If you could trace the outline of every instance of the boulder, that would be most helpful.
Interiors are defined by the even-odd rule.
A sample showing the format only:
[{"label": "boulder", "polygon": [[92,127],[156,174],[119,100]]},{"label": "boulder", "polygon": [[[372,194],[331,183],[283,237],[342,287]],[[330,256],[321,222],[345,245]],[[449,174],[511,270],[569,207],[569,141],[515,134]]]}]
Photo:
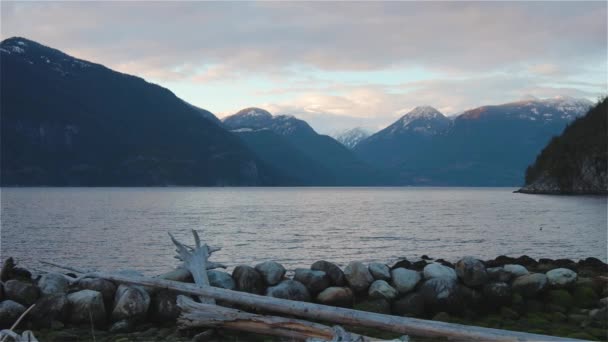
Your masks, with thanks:
[{"label": "boulder", "polygon": [[607,307],[604,307],[600,308],[594,309],[589,312],[589,316],[592,320],[597,321],[604,323],[608,322],[608,309]]},{"label": "boulder", "polygon": [[426,308],[436,312],[442,311],[453,312],[461,312],[464,308],[464,302],[459,293],[459,288],[456,278],[448,277],[436,277],[425,281],[420,288],[419,293],[423,296]]},{"label": "boulder", "polygon": [[116,322],[112,324],[109,330],[110,333],[115,334],[126,333],[130,332],[134,329],[134,325],[133,322],[125,319],[126,320],[121,320]]},{"label": "boulder", "polygon": [[0,301],[1,301],[5,299],[4,290],[4,286],[3,282],[0,281]]},{"label": "boulder", "polygon": [[35,325],[38,328],[51,328],[53,321],[57,321],[64,322],[67,318],[67,313],[68,301],[67,296],[63,293],[57,293],[55,294],[45,295],[37,300],[34,307],[29,313],[30,319]]},{"label": "boulder", "polygon": [[406,316],[410,316],[419,317],[424,315],[425,311],[425,304],[423,296],[419,293],[410,293],[404,297],[397,300],[392,304],[392,313],[397,315]]},{"label": "boulder", "polygon": [[26,308],[22,305],[10,299],[0,302],[0,328],[8,328],[25,312]]},{"label": "boulder", "polygon": [[16,262],[15,264],[13,257],[9,257],[4,261],[2,269],[0,271],[0,281],[6,282],[9,280],[14,279],[26,281],[26,282],[31,280],[31,273],[27,270],[16,266]]},{"label": "boulder", "polygon": [[67,292],[69,284],[67,279],[65,275],[57,273],[47,273],[42,276],[38,282],[38,286],[40,290],[43,295],[62,294],[68,293]]},{"label": "boulder", "polygon": [[211,286],[225,289],[234,290],[236,286],[234,280],[231,275],[225,272],[217,270],[208,270],[207,273],[208,279]]},{"label": "boulder", "polygon": [[347,282],[352,289],[356,292],[362,292],[366,291],[374,280],[373,277],[369,271],[367,266],[360,262],[355,261],[349,263],[345,269],[344,274]]},{"label": "boulder", "polygon": [[69,294],[67,297],[69,308],[69,322],[76,324],[81,324],[90,326],[92,320],[94,327],[105,324],[106,318],[106,312],[103,300],[103,296],[100,292],[91,290],[82,290]]},{"label": "boulder", "polygon": [[340,268],[340,267],[333,263],[321,260],[316,262],[312,264],[311,269],[314,270],[324,271],[329,278],[332,285],[337,286],[342,286],[346,285],[344,273]]},{"label": "boulder", "polygon": [[606,297],[599,300],[599,302],[600,306],[603,307],[608,307],[608,297]]},{"label": "boulder", "polygon": [[38,287],[30,283],[23,282],[18,280],[8,280],[4,285],[4,290],[6,298],[17,302],[26,306],[32,305],[40,296],[40,291]]},{"label": "boulder", "polygon": [[377,313],[384,314],[390,314],[391,306],[389,301],[385,299],[369,299],[359,302],[353,307],[357,310]]},{"label": "boulder", "polygon": [[591,308],[598,304],[599,298],[595,291],[591,287],[583,286],[577,286],[573,291],[572,295],[573,295],[575,303],[577,307],[586,308]]},{"label": "boulder", "polygon": [[484,285],[483,290],[483,295],[487,298],[487,302],[490,306],[495,307],[501,306],[511,302],[512,292],[511,287],[507,283],[501,282],[492,282]]},{"label": "boulder", "polygon": [[432,263],[425,266],[423,270],[424,279],[445,278],[455,280],[457,279],[457,275],[454,269],[437,263]]},{"label": "boulder", "polygon": [[546,274],[548,283],[551,287],[558,288],[567,288],[573,286],[577,281],[577,273],[569,269],[565,268],[558,268],[548,271]]},{"label": "boulder", "polygon": [[285,268],[280,264],[276,262],[272,261],[266,261],[255,266],[255,268],[262,276],[266,284],[271,286],[279,283],[283,278],[286,272]]},{"label": "boulder", "polygon": [[105,304],[107,308],[111,308],[114,298],[117,287],[114,283],[108,280],[99,278],[83,278],[78,281],[77,285],[79,289],[97,291],[101,293]]},{"label": "boulder", "polygon": [[353,302],[354,295],[351,289],[347,287],[329,287],[318,294],[316,300],[321,304],[334,306],[347,307],[351,307]]},{"label": "boulder", "polygon": [[151,297],[150,310],[151,316],[154,321],[160,322],[175,321],[178,316],[180,311],[176,303],[177,295],[176,293],[164,289],[158,291]]},{"label": "boulder", "polygon": [[522,294],[523,296],[528,298],[536,296],[539,292],[543,290],[547,284],[547,279],[546,275],[538,273],[534,273],[516,277],[512,284],[513,290]]},{"label": "boulder", "polygon": [[379,280],[383,280],[388,281],[391,279],[391,275],[389,267],[387,265],[380,263],[370,263],[368,267],[368,268],[374,279]]},{"label": "boulder", "polygon": [[325,272],[321,271],[300,268],[295,270],[295,274],[293,279],[305,285],[310,293],[314,295],[322,291],[330,286],[330,281]]},{"label": "boulder", "polygon": [[488,280],[492,282],[503,282],[505,283],[510,281],[512,277],[512,273],[511,273],[507,271],[502,267],[495,267],[491,268],[487,268],[486,271],[488,276]]},{"label": "boulder", "polygon": [[511,274],[512,278],[516,278],[525,275],[529,274],[529,271],[523,266],[515,264],[508,264],[503,266],[503,269],[507,272]]},{"label": "boulder", "polygon": [[403,294],[412,291],[418,283],[420,281],[421,277],[419,272],[403,268],[396,268],[391,271],[392,281],[393,286],[397,289],[398,292]]},{"label": "boulder", "polygon": [[306,287],[301,283],[297,281],[293,280],[284,280],[277,285],[267,288],[266,295],[272,297],[300,301],[310,301],[310,295]]},{"label": "boulder", "polygon": [[564,289],[555,289],[547,292],[543,300],[547,303],[567,309],[572,308],[575,304],[572,296],[569,292]]},{"label": "boulder", "polygon": [[114,306],[111,317],[114,322],[126,319],[136,321],[141,321],[145,319],[150,305],[151,299],[147,291],[141,286],[129,286],[121,284],[118,288],[115,295]]},{"label": "boulder", "polygon": [[370,298],[391,300],[397,297],[399,292],[388,284],[385,280],[376,280],[369,286],[368,294]]},{"label": "boulder", "polygon": [[455,266],[456,274],[462,281],[465,285],[473,287],[481,286],[487,282],[488,278],[485,265],[479,260],[475,258],[471,257],[464,257],[457,262]]},{"label": "boulder", "polygon": [[244,265],[239,265],[233,270],[232,277],[234,279],[237,291],[252,293],[257,294],[262,294],[264,291],[264,281],[260,273],[252,267]]}]

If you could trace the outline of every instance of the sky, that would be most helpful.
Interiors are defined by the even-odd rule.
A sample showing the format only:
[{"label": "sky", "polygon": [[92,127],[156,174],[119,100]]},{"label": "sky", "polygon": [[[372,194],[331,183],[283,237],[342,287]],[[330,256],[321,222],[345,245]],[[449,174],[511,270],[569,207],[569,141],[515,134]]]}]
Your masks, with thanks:
[{"label": "sky", "polygon": [[530,95],[542,98],[566,95],[594,100],[608,93],[608,6],[606,1],[590,2],[488,2],[185,2],[181,1],[85,2],[15,2],[1,1],[1,39],[19,36],[56,48],[76,57],[103,64],[115,70],[139,76],[169,89],[188,102],[224,117],[247,107],[261,107],[275,114],[289,114],[306,120],[320,133],[329,133],[357,126],[375,130],[385,127],[416,106],[432,105],[448,116],[483,105],[511,102]]}]

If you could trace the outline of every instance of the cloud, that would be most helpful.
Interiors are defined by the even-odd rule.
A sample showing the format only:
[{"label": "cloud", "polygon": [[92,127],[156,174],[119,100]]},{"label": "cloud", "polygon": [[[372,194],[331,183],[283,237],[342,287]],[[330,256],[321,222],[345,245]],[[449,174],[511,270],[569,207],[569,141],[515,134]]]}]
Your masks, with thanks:
[{"label": "cloud", "polygon": [[[3,2],[1,6],[1,37],[22,36],[65,51],[78,57],[98,62],[123,72],[134,74],[168,86],[189,102],[219,113],[236,112],[239,106],[264,105],[276,112],[301,115],[321,131],[328,131],[334,127],[358,124],[373,128],[384,126],[415,105],[430,104],[450,114],[483,104],[505,102],[529,94],[541,97],[563,94],[593,98],[607,91],[607,3],[602,2],[222,2]],[[416,74],[407,70],[423,70]]]}]

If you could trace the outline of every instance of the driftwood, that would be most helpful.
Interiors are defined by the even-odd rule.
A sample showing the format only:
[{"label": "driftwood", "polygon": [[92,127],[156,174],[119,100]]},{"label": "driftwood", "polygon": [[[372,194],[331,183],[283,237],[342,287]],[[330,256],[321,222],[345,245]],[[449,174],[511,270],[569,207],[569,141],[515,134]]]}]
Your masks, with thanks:
[{"label": "driftwood", "polygon": [[208,297],[228,303],[250,306],[267,311],[305,318],[317,321],[323,321],[352,326],[360,326],[407,335],[436,338],[444,337],[461,340],[492,341],[578,341],[574,339],[473,326],[403,317],[374,313],[310,303],[293,301],[212,287],[200,287],[196,285],[161,279],[100,272],[94,272],[81,276],[101,278],[117,282],[154,287],[192,295]]},{"label": "driftwood", "polygon": [[[336,336],[336,329],[321,324],[300,320],[281,317],[260,315],[214,305],[197,303],[183,296],[179,296],[177,304],[181,311],[178,321],[181,328],[222,328],[262,334],[292,338],[302,340],[308,339],[333,340]],[[349,341],[358,342],[371,341],[371,338],[346,332],[342,332],[341,341]]]},{"label": "driftwood", "polygon": [[[215,305],[215,299],[199,295],[200,304],[185,296],[177,296],[177,303],[181,310],[178,321],[180,329],[203,328],[222,328],[299,339],[307,339],[314,338],[328,340],[334,339],[336,332],[331,328],[323,325],[305,321],[272,316],[266,316],[253,314],[234,309],[226,308]],[[210,286],[206,270],[220,265],[209,261],[210,254],[220,249],[218,248],[213,249],[201,243],[198,233],[192,230],[195,242],[194,248],[178,242],[169,232],[171,239],[177,248],[177,258],[183,261],[183,267],[191,273],[196,285],[202,288]],[[370,340],[358,335],[349,335],[342,329],[347,341],[368,341]]]}]

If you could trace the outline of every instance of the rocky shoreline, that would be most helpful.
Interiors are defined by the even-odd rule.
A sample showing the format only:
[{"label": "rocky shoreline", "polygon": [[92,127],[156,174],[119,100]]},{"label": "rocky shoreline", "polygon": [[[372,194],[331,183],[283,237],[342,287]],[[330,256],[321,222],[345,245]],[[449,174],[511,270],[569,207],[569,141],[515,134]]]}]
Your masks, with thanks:
[{"label": "rocky shoreline", "polygon": [[[231,273],[215,270],[206,271],[212,286],[274,297],[357,309],[367,311],[503,329],[593,340],[608,340],[608,265],[593,257],[576,262],[566,259],[535,259],[525,256],[514,258],[503,256],[484,261],[468,256],[454,263],[424,256],[415,262],[404,259],[390,266],[380,263],[351,262],[343,269],[329,261],[317,261],[308,268],[294,269],[292,277],[286,277],[287,270],[278,262],[268,261],[253,266],[239,265]],[[40,341],[93,340],[97,341],[226,340],[266,340],[264,336],[255,337],[249,334],[244,337],[228,331],[211,331],[203,335],[198,331],[179,331],[174,324],[180,311],[175,302],[177,294],[166,290],[124,285],[97,278],[77,279],[74,274],[40,273],[18,267],[11,258],[5,260],[0,276],[0,324],[2,328],[9,328],[30,305],[36,304],[15,330],[31,330]],[[182,268],[158,276],[163,279],[187,282],[193,282],[190,273]],[[398,337],[376,332],[365,331],[367,335],[382,338]],[[119,271],[125,274],[137,274],[137,271]],[[358,327],[348,327],[356,332]]]}]

